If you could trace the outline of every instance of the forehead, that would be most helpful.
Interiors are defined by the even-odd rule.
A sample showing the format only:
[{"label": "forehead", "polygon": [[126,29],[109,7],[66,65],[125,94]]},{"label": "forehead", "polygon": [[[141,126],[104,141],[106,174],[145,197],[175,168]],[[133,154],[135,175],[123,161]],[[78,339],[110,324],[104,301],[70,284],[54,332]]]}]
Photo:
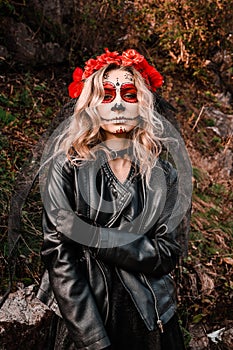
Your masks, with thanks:
[{"label": "forehead", "polygon": [[108,81],[112,83],[116,86],[119,86],[126,83],[134,84],[134,80],[133,76],[130,72],[123,70],[119,70],[112,70],[104,74],[103,81],[104,82]]}]

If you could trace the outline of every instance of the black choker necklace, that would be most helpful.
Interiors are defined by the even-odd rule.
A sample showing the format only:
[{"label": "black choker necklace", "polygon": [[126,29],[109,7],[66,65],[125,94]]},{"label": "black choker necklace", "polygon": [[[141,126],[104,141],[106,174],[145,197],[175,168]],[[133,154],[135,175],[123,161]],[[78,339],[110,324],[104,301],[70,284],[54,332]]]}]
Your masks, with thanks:
[{"label": "black choker necklace", "polygon": [[115,150],[109,149],[106,145],[106,147],[110,152],[110,158],[113,160],[119,158],[124,158],[125,155],[128,155],[131,159],[133,155],[133,148],[132,146],[121,150]]}]

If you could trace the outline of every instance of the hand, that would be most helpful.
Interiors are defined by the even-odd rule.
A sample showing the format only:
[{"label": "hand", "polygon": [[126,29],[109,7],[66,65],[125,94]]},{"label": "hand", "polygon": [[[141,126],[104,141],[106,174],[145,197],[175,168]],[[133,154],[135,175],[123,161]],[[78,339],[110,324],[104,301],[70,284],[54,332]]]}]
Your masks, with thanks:
[{"label": "hand", "polygon": [[71,235],[74,230],[76,215],[73,211],[70,211],[62,209],[58,209],[56,212],[56,227],[57,231],[66,235],[68,234]]}]

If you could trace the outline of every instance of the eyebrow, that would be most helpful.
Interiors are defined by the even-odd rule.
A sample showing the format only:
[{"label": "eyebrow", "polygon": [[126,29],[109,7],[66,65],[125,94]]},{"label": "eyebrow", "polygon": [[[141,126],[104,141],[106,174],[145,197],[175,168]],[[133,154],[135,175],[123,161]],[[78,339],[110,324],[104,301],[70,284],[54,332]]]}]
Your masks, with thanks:
[{"label": "eyebrow", "polygon": [[107,90],[116,90],[116,88],[114,87],[105,87],[104,85],[104,89]]},{"label": "eyebrow", "polygon": [[124,90],[129,89],[133,89],[137,90],[135,85],[131,83],[124,83],[123,85],[122,83],[121,89],[126,89]]}]

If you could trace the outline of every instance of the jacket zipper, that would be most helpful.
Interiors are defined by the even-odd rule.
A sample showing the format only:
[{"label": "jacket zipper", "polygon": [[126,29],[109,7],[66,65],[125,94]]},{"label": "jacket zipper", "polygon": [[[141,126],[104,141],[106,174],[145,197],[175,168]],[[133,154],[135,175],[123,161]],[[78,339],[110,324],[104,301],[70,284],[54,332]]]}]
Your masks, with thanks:
[{"label": "jacket zipper", "polygon": [[143,277],[146,284],[150,290],[152,294],[154,301],[154,305],[157,318],[157,324],[159,328],[161,333],[165,332],[164,331],[163,326],[163,324],[160,318],[157,306],[158,303],[157,298],[152,287],[150,283],[146,277],[142,272],[141,274]]},{"label": "jacket zipper", "polygon": [[[131,296],[132,294],[130,290],[126,285],[122,279],[118,270],[116,266],[115,269],[115,270],[122,284],[126,290]],[[151,330],[153,329],[148,325],[148,323],[145,318],[140,311],[137,304],[132,296],[132,300],[135,306],[139,313],[142,317],[149,327],[150,331]]]},{"label": "jacket zipper", "polygon": [[106,324],[108,319],[109,313],[109,295],[108,286],[107,279],[104,272],[103,268],[101,264],[101,262],[96,259],[95,260],[100,269],[103,276],[106,290],[107,307],[106,314],[104,322],[105,326]]}]

